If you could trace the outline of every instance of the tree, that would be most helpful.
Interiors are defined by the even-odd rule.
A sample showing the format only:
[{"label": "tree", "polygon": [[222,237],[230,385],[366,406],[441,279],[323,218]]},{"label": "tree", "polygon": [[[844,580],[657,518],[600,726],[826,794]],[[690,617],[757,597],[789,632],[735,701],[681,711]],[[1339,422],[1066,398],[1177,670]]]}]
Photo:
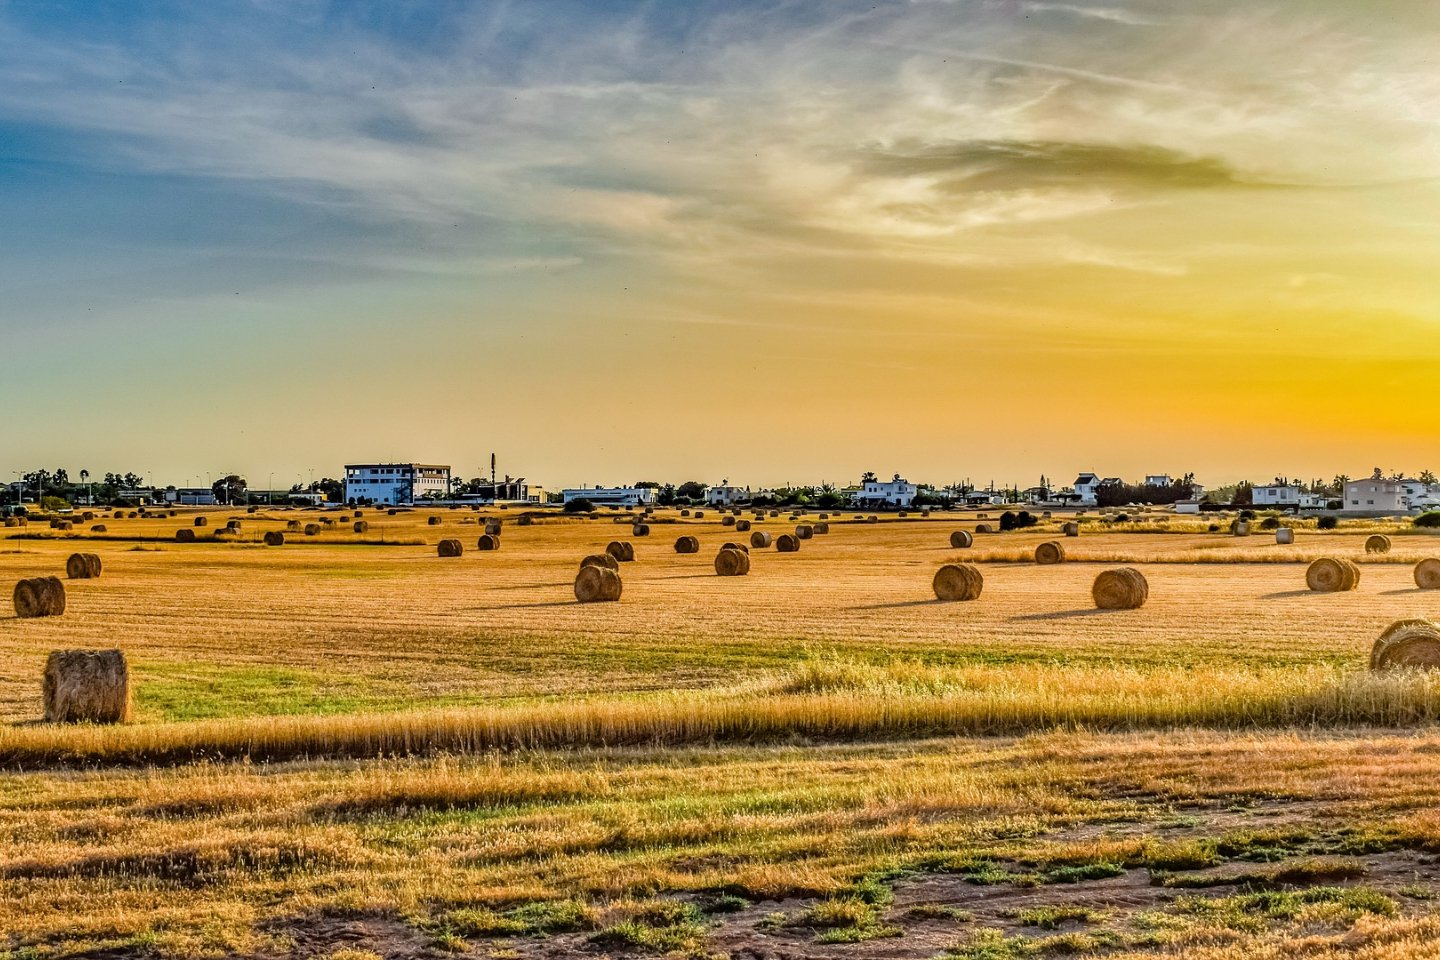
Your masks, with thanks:
[{"label": "tree", "polygon": [[1423,483],[1427,485],[1434,485],[1440,481],[1432,471],[1426,469],[1421,472],[1418,479]]},{"label": "tree", "polygon": [[309,486],[309,493],[322,493],[328,502],[340,503],[344,500],[344,485],[342,481],[331,478],[324,478],[313,482]]},{"label": "tree", "polygon": [[675,500],[681,500],[696,501],[704,499],[706,492],[706,485],[698,481],[691,480],[684,482],[675,488]]},{"label": "tree", "polygon": [[861,482],[864,483],[872,483],[877,481],[877,475],[872,471],[867,471],[862,475]]},{"label": "tree", "polygon": [[139,488],[143,482],[143,477],[132,472],[127,472],[122,479],[124,486],[131,489]]},{"label": "tree", "polygon": [[[238,502],[244,503],[246,497],[247,483],[245,478],[232,474],[215,481],[212,485],[212,492],[218,502],[229,505]],[[127,483],[130,475],[126,476]]]},{"label": "tree", "polygon": [[594,511],[594,504],[589,500],[585,498],[575,498],[564,504],[562,510],[566,513],[587,513]]}]

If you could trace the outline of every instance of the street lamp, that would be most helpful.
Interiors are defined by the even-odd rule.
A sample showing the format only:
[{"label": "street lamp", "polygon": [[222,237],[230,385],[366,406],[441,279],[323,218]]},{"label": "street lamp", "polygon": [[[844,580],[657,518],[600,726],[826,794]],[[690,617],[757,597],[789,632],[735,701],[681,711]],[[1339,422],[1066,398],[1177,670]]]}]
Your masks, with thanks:
[{"label": "street lamp", "polygon": [[273,505],[273,482],[274,474],[273,470],[269,475],[267,494],[267,505]]}]

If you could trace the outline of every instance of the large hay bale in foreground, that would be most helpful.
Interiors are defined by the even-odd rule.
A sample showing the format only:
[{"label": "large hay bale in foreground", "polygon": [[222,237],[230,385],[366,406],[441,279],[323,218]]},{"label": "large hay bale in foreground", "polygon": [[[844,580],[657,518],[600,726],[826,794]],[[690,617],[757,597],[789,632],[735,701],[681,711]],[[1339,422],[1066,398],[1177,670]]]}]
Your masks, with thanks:
[{"label": "large hay bale in foreground", "polygon": [[583,558],[580,565],[581,569],[587,566],[601,566],[609,569],[618,571],[619,567],[619,562],[615,557],[608,553],[602,553],[600,554],[590,555]]},{"label": "large hay bale in foreground", "polygon": [[76,553],[69,556],[66,565],[66,574],[69,579],[92,579],[100,577],[102,570],[102,564],[99,556],[91,553]]},{"label": "large hay bale in foreground", "polygon": [[775,539],[775,547],[778,552],[798,552],[801,544],[800,538],[794,535],[788,534],[784,534]]},{"label": "large hay bale in foreground", "polygon": [[1066,558],[1065,550],[1062,544],[1057,541],[1048,541],[1040,544],[1036,547],[1034,556],[1037,564],[1050,565],[1063,563]]},{"label": "large hay bale in foreground", "polygon": [[737,520],[734,525],[736,532],[747,532],[751,530],[752,526],[751,521],[747,520]]},{"label": "large hay bale in foreground", "polygon": [[128,666],[122,650],[73,650],[53,651],[48,656],[43,676],[44,720],[51,723],[76,723],[81,722],[108,724],[127,722],[130,718],[131,702]]},{"label": "large hay bale in foreground", "polygon": [[1061,530],[1064,536],[1069,537],[1078,537],[1080,533],[1078,523],[1074,522],[1067,522],[1061,525]]},{"label": "large hay bale in foreground", "polygon": [[180,528],[175,535],[176,542],[195,542],[197,538],[194,528]]},{"label": "large hay bale in foreground", "polygon": [[477,550],[482,551],[494,551],[500,549],[501,541],[498,535],[486,533],[480,536],[477,541]]},{"label": "large hay bale in foreground", "polygon": [[751,546],[757,548],[767,548],[771,546],[773,541],[773,537],[770,533],[762,531],[757,531],[752,534],[750,541]]},{"label": "large hay bale in foreground", "polygon": [[717,554],[714,564],[717,575],[722,576],[743,576],[748,575],[750,568],[750,557],[747,551],[734,548],[723,548]]},{"label": "large hay bale in foreground", "polygon": [[447,538],[439,541],[437,545],[437,552],[439,557],[448,558],[459,557],[463,555],[464,548],[462,543],[459,539],[451,538]]},{"label": "large hay bale in foreground", "polygon": [[1433,590],[1440,589],[1440,559],[1428,558],[1419,562],[1414,569],[1414,579],[1418,587],[1423,590]]},{"label": "large hay bale in foreground", "polygon": [[606,547],[606,552],[620,562],[630,562],[634,560],[634,546],[628,542],[622,541],[611,541]]},{"label": "large hay bale in foreground", "polygon": [[361,520],[354,522],[352,528],[354,533],[361,534],[367,533],[369,529],[368,521]]},{"label": "large hay bale in foreground", "polygon": [[13,602],[15,612],[18,618],[34,618],[63,615],[66,608],[66,596],[63,583],[57,578],[53,577],[28,578],[18,581],[14,589]]},{"label": "large hay bale in foreground", "polygon": [[957,549],[970,548],[973,544],[973,535],[967,531],[955,531],[950,535],[949,542],[951,547]]},{"label": "large hay bale in foreground", "polygon": [[1306,573],[1306,583],[1310,590],[1323,593],[1348,591],[1357,588],[1359,581],[1359,569],[1353,562],[1342,558],[1320,558],[1310,564]]},{"label": "large hay bale in foreground", "polygon": [[751,548],[746,544],[739,542],[732,542],[725,542],[720,549],[734,549],[739,550],[748,554]]},{"label": "large hay bale in foreground", "polygon": [[1148,582],[1142,573],[1134,568],[1127,567],[1105,571],[1098,575],[1092,587],[1092,596],[1097,608],[1108,610],[1136,609],[1144,605],[1148,599]]},{"label": "large hay bale in foreground", "polygon": [[263,536],[263,541],[266,546],[283,546],[285,542],[285,534],[280,531],[266,531]]},{"label": "large hay bale in foreground", "polygon": [[1276,543],[1280,545],[1293,545],[1295,540],[1293,528],[1280,527],[1276,530],[1275,537]]},{"label": "large hay bale in foreground", "polygon": [[592,565],[582,565],[574,584],[574,593],[577,601],[583,603],[619,601],[622,593],[622,582],[617,571],[604,566]]},{"label": "large hay bale in foreground", "polygon": [[676,553],[681,554],[694,554],[698,553],[700,546],[698,538],[691,536],[681,536],[675,542],[674,548]]},{"label": "large hay bale in foreground", "polygon": [[948,564],[941,567],[936,573],[932,581],[932,588],[937,599],[944,601],[972,601],[978,599],[983,589],[984,578],[978,567],[971,564]]},{"label": "large hay bale in foreground", "polygon": [[1376,534],[1368,537],[1365,543],[1365,550],[1367,554],[1388,554],[1392,548],[1392,541],[1388,536]]},{"label": "large hay bale in foreground", "polygon": [[801,540],[805,540],[813,538],[814,534],[813,526],[809,525],[798,525],[795,529],[794,535]]},{"label": "large hay bale in foreground", "polygon": [[1370,666],[1372,670],[1406,668],[1430,670],[1440,668],[1440,625],[1426,619],[1409,619],[1395,622],[1383,632],[1372,648]]}]

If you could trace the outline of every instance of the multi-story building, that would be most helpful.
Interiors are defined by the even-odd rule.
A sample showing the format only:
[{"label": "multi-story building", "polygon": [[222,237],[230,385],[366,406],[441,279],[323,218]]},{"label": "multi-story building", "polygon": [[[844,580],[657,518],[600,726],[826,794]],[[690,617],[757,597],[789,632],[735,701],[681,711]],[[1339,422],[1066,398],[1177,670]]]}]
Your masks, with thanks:
[{"label": "multi-story building", "polygon": [[1282,508],[1299,507],[1304,490],[1299,484],[1270,484],[1252,487],[1252,505],[1256,507],[1277,507]]},{"label": "multi-story building", "polygon": [[706,494],[706,499],[709,504],[717,507],[732,506],[743,501],[747,501],[751,499],[750,489],[726,485],[709,487]]},{"label": "multi-story building", "polygon": [[1079,475],[1073,485],[1074,494],[1076,499],[1080,504],[1094,506],[1097,502],[1097,489],[1101,483],[1100,477],[1096,473],[1086,472]]},{"label": "multi-story building", "polygon": [[450,491],[450,465],[377,463],[373,464],[346,464],[345,469],[345,501],[351,503],[364,502],[388,504],[405,504],[430,496],[447,497]]},{"label": "multi-story building", "polygon": [[600,487],[582,488],[567,488],[562,491],[563,502],[567,504],[575,500],[584,499],[595,505],[616,506],[647,506],[654,505],[657,499],[657,492],[654,488],[644,487],[618,487],[612,488]]},{"label": "multi-story building", "polygon": [[863,480],[859,491],[852,497],[856,506],[883,506],[910,507],[918,491],[918,487],[896,474],[891,481]]},{"label": "multi-story building", "polygon": [[1409,509],[1404,490],[1400,482],[1386,479],[1380,476],[1365,479],[1348,481],[1345,485],[1343,508],[1344,512],[1388,514],[1404,513]]}]

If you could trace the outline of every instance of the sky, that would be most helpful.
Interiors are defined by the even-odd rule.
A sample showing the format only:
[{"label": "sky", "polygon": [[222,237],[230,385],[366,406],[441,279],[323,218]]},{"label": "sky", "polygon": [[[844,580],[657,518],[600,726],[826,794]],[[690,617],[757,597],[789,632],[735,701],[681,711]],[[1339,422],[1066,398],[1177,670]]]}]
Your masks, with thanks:
[{"label": "sky", "polygon": [[751,485],[853,481],[865,470],[939,484],[1195,472],[1204,483],[1440,467],[1440,5],[1429,0],[1073,0],[727,0],[92,2],[0,1],[0,470],[132,471],[176,485],[240,471],[257,487],[337,474],[345,461],[449,462],[461,477],[499,469],[550,486],[695,479]]}]

